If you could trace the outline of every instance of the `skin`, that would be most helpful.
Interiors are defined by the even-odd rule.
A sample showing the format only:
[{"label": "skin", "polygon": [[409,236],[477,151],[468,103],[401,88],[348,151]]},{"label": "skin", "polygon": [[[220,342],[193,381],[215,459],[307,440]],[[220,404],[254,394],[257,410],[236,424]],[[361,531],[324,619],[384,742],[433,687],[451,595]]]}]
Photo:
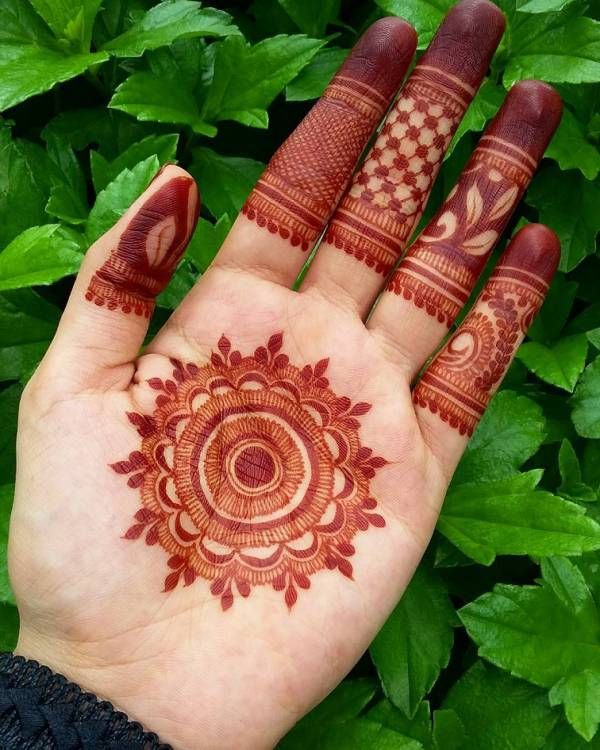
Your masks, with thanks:
[{"label": "skin", "polygon": [[[114,704],[177,748],[270,748],[307,711],[333,689],[362,654],[402,594],[430,539],[450,479],[469,435],[440,416],[427,393],[412,390],[414,375],[440,344],[448,326],[422,307],[389,290],[365,325],[373,299],[386,283],[380,272],[331,244],[324,243],[299,293],[290,289],[308,251],[281,234],[286,212],[276,205],[276,231],[245,215],[240,216],[214,262],[153,342],[138,356],[146,330],[149,281],[139,309],[123,310],[123,287],[128,288],[145,251],[162,273],[176,264],[164,254],[181,252],[179,234],[168,229],[173,220],[190,235],[198,207],[196,187],[183,170],[169,165],[116,225],[88,250],[54,343],[25,390],[20,413],[17,490],[10,534],[9,567],[22,621],[17,653],[36,659]],[[109,466],[139,449],[141,438],[126,413],[153,414],[157,392],[147,380],[172,378],[172,358],[201,366],[209,362],[223,333],[245,357],[280,331],[289,361],[299,368],[328,358],[327,375],[333,392],[373,406],[359,418],[360,441],[386,460],[369,482],[385,524],[355,535],[352,579],[326,568],[311,576],[310,585],[290,608],[271,586],[256,586],[249,597],[238,596],[226,612],[204,579],[164,592],[166,552],[160,546],[123,538],[139,506],[139,492]],[[500,11],[484,0],[469,0],[452,11],[450,25],[443,27],[440,64],[449,66],[460,55],[467,63],[470,86],[477,86],[486,69],[472,47],[476,40],[488,39],[487,61],[502,32]],[[401,62],[383,88],[389,98],[399,84],[414,48],[414,35],[403,21],[382,20],[358,50],[366,70],[388,69],[390,49]],[[532,224],[513,241],[506,264],[531,274],[542,291],[529,303],[534,314],[558,261],[558,243],[548,228]],[[531,81],[512,117],[525,128],[540,157],[561,110],[556,95],[545,85]],[[98,270],[120,268],[113,254],[125,246],[130,260],[111,293],[92,283]],[[504,370],[525,332],[522,328],[505,342],[502,326],[495,328],[492,341],[504,345]],[[471,386],[442,356],[433,367],[443,382]],[[170,196],[156,225],[144,220],[148,204],[161,189]],[[189,180],[185,209],[173,212],[171,181]],[[344,182],[330,189],[334,196],[321,212],[324,224],[352,175],[347,165]],[[499,384],[500,376],[477,396],[484,405]],[[145,227],[140,251],[137,235],[122,243],[132,226]],[[488,296],[475,309],[494,319]],[[299,171],[308,155],[295,144]],[[519,287],[507,293],[519,299]],[[313,141],[331,137],[323,131]]]}]

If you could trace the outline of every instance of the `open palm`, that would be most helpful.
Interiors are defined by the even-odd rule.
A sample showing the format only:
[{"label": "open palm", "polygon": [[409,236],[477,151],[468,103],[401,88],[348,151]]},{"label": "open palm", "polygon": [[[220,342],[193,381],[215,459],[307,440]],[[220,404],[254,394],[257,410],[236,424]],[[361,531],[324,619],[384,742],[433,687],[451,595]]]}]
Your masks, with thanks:
[{"label": "open palm", "polygon": [[[41,661],[117,705],[178,748],[271,748],[292,724],[338,682],[361,655],[400,596],[427,545],[450,477],[467,441],[542,299],[559,257],[555,238],[547,228],[529,225],[514,238],[469,315],[411,392],[411,384],[460,311],[557,124],[561,107],[552,89],[534,81],[515,86],[451,194],[390,276],[422,212],[445,148],[484,74],[503,27],[499,11],[485,0],[466,0],[453,9],[407,83],[365,161],[348,186],[357,159],[398,88],[414,53],[414,33],[404,22],[384,18],[365,34],[318,104],[272,160],[214,262],[155,339],[138,356],[156,294],[166,285],[194,229],[199,198],[193,179],[175,165],[165,168],[116,226],[89,249],[53,345],[27,389],[21,410],[17,496],[11,526],[10,569],[22,619],[18,652]],[[290,288],[326,224],[326,235],[297,292]]]}]

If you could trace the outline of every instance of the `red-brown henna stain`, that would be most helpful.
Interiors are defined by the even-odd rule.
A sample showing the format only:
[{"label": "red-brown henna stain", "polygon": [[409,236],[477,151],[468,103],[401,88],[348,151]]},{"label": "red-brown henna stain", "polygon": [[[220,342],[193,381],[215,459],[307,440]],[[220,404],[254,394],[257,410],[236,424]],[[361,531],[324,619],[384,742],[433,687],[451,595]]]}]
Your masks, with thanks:
[{"label": "red-brown henna stain", "polygon": [[503,18],[499,10],[490,3],[470,0],[455,6],[448,14],[430,46],[415,69],[388,118],[372,149],[334,214],[326,235],[326,242],[342,250],[381,274],[388,274],[403,250],[416,224],[421,216],[447,147],[486,70],[503,30]]},{"label": "red-brown henna stain", "polygon": [[467,300],[492,248],[503,230],[530,180],[559,121],[561,109],[559,96],[548,85],[529,81],[518,84],[512,89],[499,113],[484,134],[453,191],[411,248],[389,283],[388,290],[409,300],[449,327]]},{"label": "red-brown henna stain", "polygon": [[408,67],[416,45],[415,33],[407,24],[397,19],[388,18],[378,21],[365,33],[318,102],[290,137],[277,151],[242,209],[246,217],[305,251],[313,246],[349,179],[356,163],[372,132],[384,114]]},{"label": "red-brown henna stain", "polygon": [[87,300],[99,306],[105,306],[109,309],[149,317],[153,309],[156,296],[166,287],[183,253],[197,219],[199,209],[197,191],[194,181],[188,177],[182,176],[171,179],[158,189],[140,208],[121,235],[117,246],[103,265],[94,273],[85,296]]},{"label": "red-brown henna stain", "polygon": [[518,233],[488,281],[476,304],[458,330],[426,371],[413,393],[413,400],[418,405],[427,408],[462,434],[471,435],[495,390],[499,384],[517,348],[543,301],[559,260],[559,246],[556,237],[547,229],[538,225],[530,225]]},{"label": "red-brown henna stain", "polygon": [[339,397],[329,387],[326,358],[312,366],[296,367],[281,350],[283,334],[275,334],[251,355],[242,356],[223,335],[209,363],[201,367],[174,360],[172,380],[150,379],[149,385],[158,392],[153,415],[128,414],[142,439],[140,449],[111,467],[118,473],[129,475],[128,485],[139,490],[142,505],[124,538],[136,539],[144,533],[147,544],[160,544],[169,555],[165,591],[194,582],[198,577],[210,581],[210,591],[220,598],[223,610],[230,608],[236,593],[247,598],[254,586],[269,585],[283,594],[289,608],[296,602],[298,589],[310,588],[310,576],[324,569],[337,570],[352,579],[353,538],[359,531],[386,526],[382,516],[374,512],[377,505],[369,490],[370,480],[386,462],[359,442],[359,417],[370,411],[370,404]]}]

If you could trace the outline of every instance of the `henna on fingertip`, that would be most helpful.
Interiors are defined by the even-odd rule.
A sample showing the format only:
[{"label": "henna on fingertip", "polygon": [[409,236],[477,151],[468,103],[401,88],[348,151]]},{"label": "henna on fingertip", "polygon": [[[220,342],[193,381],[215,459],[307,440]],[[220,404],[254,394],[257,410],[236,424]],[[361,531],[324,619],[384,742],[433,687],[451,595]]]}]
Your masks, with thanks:
[{"label": "henna on fingertip", "polygon": [[515,353],[543,302],[560,259],[560,246],[556,235],[544,225],[530,224],[516,234],[486,284],[476,303],[456,332],[426,370],[413,393],[413,402],[435,414],[462,435],[471,435],[505,374]]},{"label": "henna on fingertip", "polygon": [[454,188],[427,226],[412,245],[388,284],[388,291],[403,297],[446,326],[450,326],[466,302],[493,248],[527,187],[560,120],[561,102],[557,93],[549,85],[536,81],[525,81],[515,85],[508,94],[499,112],[484,133]]},{"label": "henna on fingertip", "polygon": [[416,47],[416,34],[410,25],[398,18],[384,18],[374,23],[362,36],[321,97],[297,128],[275,154],[243,207],[245,217],[305,252],[312,248],[336,205],[369,138],[383,116],[408,69]]},{"label": "henna on fingertip", "polygon": [[337,209],[326,233],[325,242],[343,251],[382,275],[387,275],[404,249],[411,234],[422,214],[447,148],[463,116],[487,70],[489,63],[504,30],[504,18],[500,10],[488,0],[464,0],[450,10],[429,47],[420,60],[388,117],[378,138]]},{"label": "henna on fingertip", "polygon": [[[197,221],[199,213],[199,197],[196,184],[192,177],[185,175],[170,178],[146,199],[131,218],[105,262],[93,273],[84,298],[99,307],[148,318],[153,311],[155,299],[166,287],[186,248]],[[165,165],[155,177],[153,183],[157,181],[169,165]]]}]

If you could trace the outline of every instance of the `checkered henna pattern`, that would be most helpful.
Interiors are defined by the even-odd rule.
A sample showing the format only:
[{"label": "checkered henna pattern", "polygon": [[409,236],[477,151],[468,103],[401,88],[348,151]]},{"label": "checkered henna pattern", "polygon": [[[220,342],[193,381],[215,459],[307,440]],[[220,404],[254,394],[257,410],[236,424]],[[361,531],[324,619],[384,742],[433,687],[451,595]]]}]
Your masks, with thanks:
[{"label": "checkered henna pattern", "polygon": [[388,290],[411,301],[441,323],[450,326],[467,300],[485,264],[491,250],[507,224],[514,209],[526,188],[560,119],[561,105],[559,97],[552,88],[539,82],[527,81],[516,85],[510,92],[498,114],[486,131],[455,187],[427,227],[411,247],[389,283]]},{"label": "checkered henna pattern", "polygon": [[455,6],[449,13],[430,46],[415,69],[387,120],[375,144],[334,214],[326,236],[326,242],[342,250],[382,275],[389,272],[404,248],[423,211],[447,147],[486,70],[503,30],[503,16],[491,3],[469,0]]}]

